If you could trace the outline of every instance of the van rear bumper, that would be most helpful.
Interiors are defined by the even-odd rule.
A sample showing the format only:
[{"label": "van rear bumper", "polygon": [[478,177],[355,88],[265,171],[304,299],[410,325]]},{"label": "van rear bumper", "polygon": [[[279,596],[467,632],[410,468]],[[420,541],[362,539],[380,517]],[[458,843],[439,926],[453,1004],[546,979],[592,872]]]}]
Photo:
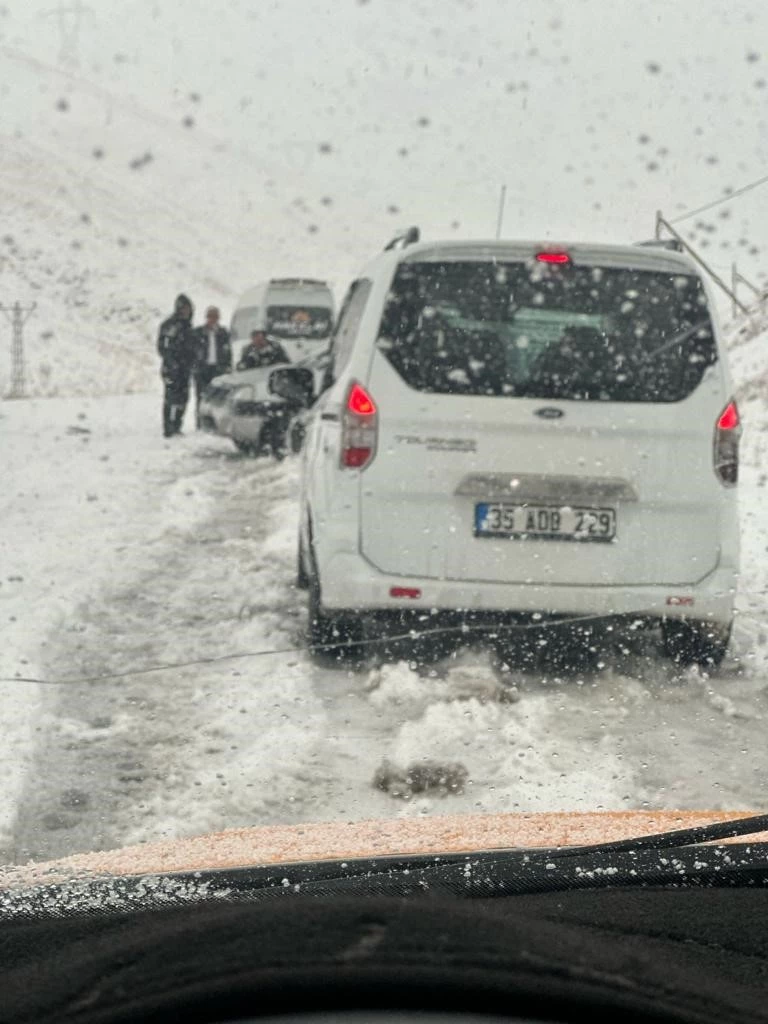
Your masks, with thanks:
[{"label": "van rear bumper", "polygon": [[[721,564],[699,583],[692,585],[635,586],[508,584],[426,579],[388,575],[378,571],[359,555],[338,552],[321,570],[321,600],[324,608],[359,612],[435,610],[439,612],[540,613],[555,616],[628,616],[704,619],[726,624],[732,620],[737,579],[736,566]],[[418,589],[419,597],[391,597],[390,588]]]}]

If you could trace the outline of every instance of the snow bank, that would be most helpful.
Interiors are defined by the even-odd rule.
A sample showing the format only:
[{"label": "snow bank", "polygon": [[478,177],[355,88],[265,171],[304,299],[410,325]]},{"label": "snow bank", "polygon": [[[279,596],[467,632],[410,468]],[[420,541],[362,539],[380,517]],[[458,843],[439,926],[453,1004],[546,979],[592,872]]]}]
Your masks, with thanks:
[{"label": "snow bank", "polygon": [[[484,658],[452,668],[443,679],[425,679],[402,664],[383,669],[381,682],[369,698],[376,708],[396,710],[401,722],[384,756],[390,773],[404,777],[420,765],[463,765],[468,773],[463,796],[458,800],[467,810],[522,811],[623,807],[631,780],[609,739],[579,751],[548,699],[530,695],[513,704],[499,701],[504,691]],[[437,808],[428,798],[415,801],[414,814]]]},{"label": "snow bank", "polygon": [[367,684],[371,692],[369,699],[373,707],[380,711],[395,711],[404,716],[412,717],[436,702],[468,700],[472,698],[482,701],[504,699],[507,692],[492,672],[489,655],[478,655],[474,652],[463,652],[450,660],[449,667],[444,664],[438,667],[427,666],[421,671],[416,671],[405,661],[384,665],[370,673]]},{"label": "snow bank", "polygon": [[[209,500],[189,480],[165,493],[163,478],[175,479],[182,449],[170,446],[159,437],[159,397],[152,395],[98,400],[85,398],[4,403],[0,408],[0,427],[4,484],[0,496],[0,612],[3,642],[0,646],[0,677],[70,676],[88,674],[92,659],[83,625],[77,614],[78,606],[95,598],[106,581],[123,577],[146,553],[146,544],[158,530],[189,529],[209,511]],[[7,846],[17,801],[34,744],[58,698],[58,688],[4,681],[0,683],[0,716],[5,737],[0,749],[0,850]],[[82,659],[72,663],[52,663],[47,652],[56,646],[57,635],[67,635],[82,652]]]}]

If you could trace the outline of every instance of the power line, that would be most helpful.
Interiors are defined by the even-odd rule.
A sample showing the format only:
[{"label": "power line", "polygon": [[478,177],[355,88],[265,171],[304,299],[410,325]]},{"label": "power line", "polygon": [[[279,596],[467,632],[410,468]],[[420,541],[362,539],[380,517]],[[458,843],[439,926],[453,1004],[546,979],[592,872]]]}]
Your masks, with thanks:
[{"label": "power line", "polygon": [[677,223],[681,221],[713,208],[719,205],[730,201],[768,182],[768,175],[765,176],[719,198],[671,219],[670,223]]},{"label": "power line", "polygon": [[[313,645],[313,651],[336,651],[341,646],[348,648],[358,648],[402,641],[411,641],[439,635],[454,634],[478,635],[482,633],[490,634],[492,638],[504,634],[553,629],[566,629],[575,624],[605,620],[605,613],[597,613],[552,620],[546,620],[523,623],[465,627],[461,624],[407,632],[379,638],[350,641],[339,644]],[[216,664],[228,661],[292,654],[307,653],[307,647],[289,647],[284,648],[237,652],[176,662],[169,662],[147,667],[89,676],[55,679],[15,676],[0,676],[0,683],[31,684],[56,686],[93,684],[135,676],[141,676],[191,667]],[[762,625],[763,620],[740,611],[736,614],[739,620],[752,620]],[[764,596],[768,594],[768,590],[748,591],[747,596],[753,595]],[[639,612],[636,619],[641,620],[644,616]]]},{"label": "power line", "polygon": [[[360,648],[388,642],[419,639],[440,635],[463,633],[476,635],[483,632],[495,635],[513,632],[540,631],[547,628],[564,628],[577,623],[604,620],[606,616],[600,613],[565,618],[553,621],[546,620],[526,623],[465,627],[461,624],[402,633],[381,638],[347,641],[342,644],[313,645],[314,651],[333,651],[342,646],[349,648]],[[35,683],[43,685],[81,685],[184,668],[230,661],[278,655],[306,653],[306,647],[285,648],[231,653],[177,662],[168,662],[144,668],[84,677],[72,677],[55,680],[31,677],[0,677],[0,683]]]}]

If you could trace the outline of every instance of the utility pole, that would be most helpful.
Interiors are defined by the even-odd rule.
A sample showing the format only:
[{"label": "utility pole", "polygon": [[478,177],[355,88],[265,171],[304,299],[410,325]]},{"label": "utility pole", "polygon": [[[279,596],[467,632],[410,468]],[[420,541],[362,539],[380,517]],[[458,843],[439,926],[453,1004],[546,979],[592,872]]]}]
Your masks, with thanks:
[{"label": "utility pole", "polygon": [[24,398],[26,389],[24,349],[23,342],[23,327],[36,308],[35,303],[28,307],[22,307],[18,301],[11,306],[0,305],[0,309],[6,316],[12,327],[11,372],[11,387],[8,395],[8,399],[17,399]]},{"label": "utility pole", "polygon": [[731,288],[683,237],[662,214],[661,211],[657,211],[655,237],[657,241],[662,240],[662,229],[667,231],[679,244],[705,271],[710,277],[727,295],[731,300],[734,309],[749,316],[751,310],[738,298],[733,286],[738,279],[750,287],[758,296],[762,297],[760,290],[736,271],[734,264],[731,269],[732,284]]},{"label": "utility pole", "polygon": [[739,284],[744,284],[747,288],[751,290],[758,299],[761,311],[764,309],[766,298],[766,291],[757,286],[738,271],[736,263],[732,263],[732,287],[735,294]]}]

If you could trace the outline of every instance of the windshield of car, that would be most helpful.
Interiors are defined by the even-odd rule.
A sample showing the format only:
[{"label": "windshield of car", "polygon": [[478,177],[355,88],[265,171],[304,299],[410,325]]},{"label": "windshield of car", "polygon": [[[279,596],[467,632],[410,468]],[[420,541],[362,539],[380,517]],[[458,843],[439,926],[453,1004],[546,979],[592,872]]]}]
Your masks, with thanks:
[{"label": "windshield of car", "polygon": [[762,810],[768,788],[764,714],[768,698],[768,206],[768,5],[761,1],[497,0],[212,0],[180,6],[151,0],[0,0],[0,868],[131,849],[116,871],[158,848],[233,829],[260,830],[237,848],[263,863],[505,846],[614,840],[696,823],[686,816]]},{"label": "windshield of car", "polygon": [[282,339],[327,339],[331,332],[332,320],[331,310],[324,306],[269,305],[266,312],[267,329],[270,334]]},{"label": "windshield of car", "polygon": [[704,370],[718,358],[702,285],[696,276],[594,266],[496,263],[406,263],[399,268],[382,319],[378,346],[409,385],[427,392],[552,399],[639,402],[674,402],[685,398],[700,383]]}]

